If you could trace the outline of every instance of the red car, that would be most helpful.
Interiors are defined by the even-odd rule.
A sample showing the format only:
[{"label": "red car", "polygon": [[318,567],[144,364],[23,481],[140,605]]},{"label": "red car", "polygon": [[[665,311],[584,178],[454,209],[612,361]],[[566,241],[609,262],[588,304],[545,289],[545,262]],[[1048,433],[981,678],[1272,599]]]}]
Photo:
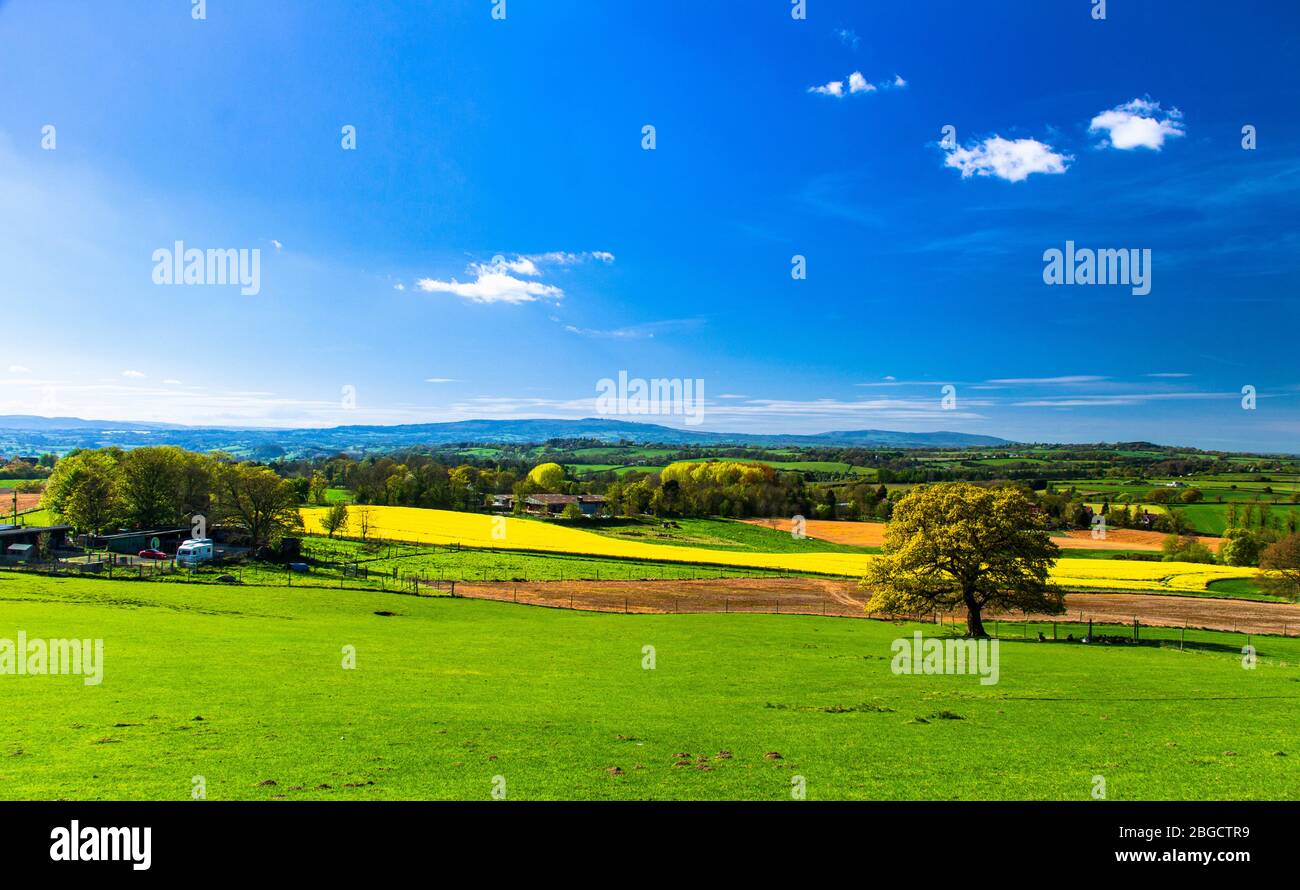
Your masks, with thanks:
[{"label": "red car", "polygon": [[162,551],[154,549],[145,549],[147,550],[142,550],[137,554],[139,558],[147,559],[162,560],[170,558],[169,555]]}]

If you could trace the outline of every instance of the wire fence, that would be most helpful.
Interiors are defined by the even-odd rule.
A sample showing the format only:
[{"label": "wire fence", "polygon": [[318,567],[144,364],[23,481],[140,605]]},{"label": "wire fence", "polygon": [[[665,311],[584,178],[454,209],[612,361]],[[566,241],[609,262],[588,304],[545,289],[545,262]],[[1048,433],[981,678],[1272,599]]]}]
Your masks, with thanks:
[{"label": "wire fence", "polygon": [[[57,577],[79,577],[175,583],[236,584],[373,591],[421,596],[469,597],[553,608],[633,614],[755,613],[877,619],[929,623],[946,635],[961,636],[967,633],[965,613],[867,614],[864,595],[855,581],[757,572],[748,574],[686,566],[667,566],[635,562],[571,568],[570,578],[552,564],[543,579],[530,578],[527,564],[504,558],[475,568],[462,565],[401,567],[405,556],[427,556],[434,547],[383,541],[362,555],[354,547],[313,545],[310,563],[284,565],[243,561],[190,568],[177,566],[173,560],[147,560],[119,554],[96,554],[28,563],[0,556],[0,571]],[[1236,635],[1248,647],[1259,637],[1300,637],[1300,608],[1278,604],[1219,599],[1211,602],[1222,614],[1204,615],[1205,600],[1168,596],[1155,598],[1169,615],[1119,614],[1118,609],[1072,610],[1063,616],[986,614],[983,629],[996,639],[1115,646],[1167,646],[1189,649],[1223,645],[1222,634]],[[454,554],[462,549],[455,545],[441,545]],[[665,578],[667,569],[681,574]]]},{"label": "wire fence", "polygon": [[[794,584],[763,579],[723,579],[719,581],[655,585],[614,582],[532,583],[514,582],[460,583],[454,595],[554,608],[634,614],[757,613],[874,619],[935,625],[943,635],[964,636],[968,634],[965,613],[875,614],[867,613],[863,595],[856,584],[808,579]],[[1300,609],[1277,610],[1274,604],[1243,604],[1258,607],[1259,616],[1242,615],[1242,620],[1156,620],[1140,615],[1118,617],[1114,611],[1073,610],[1061,616],[1020,616],[993,614],[984,618],[983,627],[988,636],[1007,640],[1114,645],[1167,645],[1184,648],[1202,645],[1204,633],[1239,635],[1247,646],[1256,637],[1300,637]],[[1161,597],[1176,606],[1182,598]],[[1192,598],[1185,598],[1188,606],[1196,604]]]}]

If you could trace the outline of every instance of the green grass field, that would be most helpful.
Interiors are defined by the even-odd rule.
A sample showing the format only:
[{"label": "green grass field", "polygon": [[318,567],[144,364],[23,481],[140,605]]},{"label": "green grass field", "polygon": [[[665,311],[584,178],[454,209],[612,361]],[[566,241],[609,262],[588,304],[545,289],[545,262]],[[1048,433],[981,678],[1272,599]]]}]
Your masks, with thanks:
[{"label": "green grass field", "polygon": [[[510,799],[739,798],[789,800],[792,779],[804,777],[808,798],[1088,798],[1096,775],[1105,777],[1109,799],[1295,798],[1300,792],[1300,748],[1293,728],[1300,691],[1300,639],[1257,638],[1261,659],[1255,671],[1242,669],[1239,636],[1189,633],[1190,649],[1002,642],[999,684],[983,687],[974,676],[896,676],[890,672],[890,642],[915,628],[881,622],[763,615],[621,616],[366,592],[218,587],[40,578],[0,573],[1,636],[103,638],[105,666],[102,685],[86,687],[78,677],[0,675],[0,784],[4,798],[189,799],[194,776],[204,777],[208,799],[327,798],[488,799],[499,775]],[[344,646],[355,646],[356,670],[341,668]],[[642,669],[646,645],[655,647],[656,669]]]},{"label": "green grass field", "polygon": [[[18,524],[33,527],[58,525],[61,521],[60,517],[47,509],[36,509],[18,514]],[[7,518],[2,521],[8,522],[13,520]]]},{"label": "green grass field", "polygon": [[818,552],[868,552],[868,548],[839,544],[808,537],[797,539],[787,532],[727,519],[703,519],[681,518],[672,521],[675,527],[664,527],[661,522],[650,520],[632,520],[606,525],[593,525],[590,530],[608,537],[657,544],[769,553]]},{"label": "green grass field", "polygon": [[[382,544],[370,549],[354,541],[309,536],[303,539],[303,557],[312,566],[309,573],[288,572],[284,566],[265,562],[249,562],[227,567],[206,566],[150,579],[147,569],[117,568],[116,575],[143,578],[169,584],[218,584],[218,577],[229,573],[247,586],[319,588],[356,588],[388,592],[403,587],[403,580],[417,574],[426,580],[453,581],[677,580],[786,575],[791,573],[737,567],[711,566],[515,551],[478,550],[413,544]],[[353,562],[366,573],[349,574],[342,565]]]}]

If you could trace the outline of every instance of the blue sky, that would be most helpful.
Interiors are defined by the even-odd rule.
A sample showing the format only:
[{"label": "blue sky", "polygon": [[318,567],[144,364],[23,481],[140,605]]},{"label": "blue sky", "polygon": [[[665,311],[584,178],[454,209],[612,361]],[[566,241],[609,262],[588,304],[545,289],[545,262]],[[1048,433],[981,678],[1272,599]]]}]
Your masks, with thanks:
[{"label": "blue sky", "polygon": [[[1092,19],[1092,0],[878,3],[808,0],[806,19],[793,19],[789,0],[736,3],[507,1],[504,21],[492,18],[493,0],[400,3],[207,1],[205,20],[194,20],[189,0],[114,4],[0,1],[0,286],[8,336],[0,343],[0,412],[275,427],[594,415],[598,381],[618,376],[704,380],[706,430],[807,432],[868,428],[981,432],[1029,441],[1148,440],[1208,447],[1299,451],[1300,122],[1295,58],[1300,10],[1290,3],[1109,1],[1105,20]],[[1078,247],[1151,250],[1151,293],[1123,286],[1044,284],[1044,251]],[[154,284],[154,252],[180,241],[190,248],[260,249],[260,287]],[[1257,128],[1257,149],[1242,148],[1244,125]],[[794,256],[806,258],[807,278],[791,277]],[[1258,392],[1255,410],[1242,409],[1244,386]],[[355,127],[356,149],[342,148],[345,125]],[[644,126],[655,127],[655,150],[643,149]]]}]

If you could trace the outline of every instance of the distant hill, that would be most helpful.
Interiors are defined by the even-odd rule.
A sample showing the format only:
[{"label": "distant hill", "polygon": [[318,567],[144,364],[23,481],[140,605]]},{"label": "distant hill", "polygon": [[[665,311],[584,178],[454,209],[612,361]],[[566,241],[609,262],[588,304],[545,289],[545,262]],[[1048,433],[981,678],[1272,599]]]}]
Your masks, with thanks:
[{"label": "distant hill", "polygon": [[170,444],[198,451],[222,450],[259,459],[308,456],[346,451],[352,453],[378,452],[417,446],[440,446],[468,443],[539,443],[560,438],[631,442],[638,444],[693,445],[814,446],[920,448],[955,448],[1014,444],[996,437],[944,431],[919,433],[878,430],[837,431],[811,435],[751,434],[709,432],[602,418],[575,420],[528,419],[524,420],[481,420],[390,426],[347,426],[319,429],[203,428],[174,425],[24,416],[0,416],[0,454],[52,452],[61,453],[76,447],[138,446]]},{"label": "distant hill", "polygon": [[88,420],[71,417],[47,417],[31,415],[0,415],[0,429],[9,430],[40,431],[95,430],[143,430],[186,429],[180,425],[169,424],[139,423],[119,421]]}]

